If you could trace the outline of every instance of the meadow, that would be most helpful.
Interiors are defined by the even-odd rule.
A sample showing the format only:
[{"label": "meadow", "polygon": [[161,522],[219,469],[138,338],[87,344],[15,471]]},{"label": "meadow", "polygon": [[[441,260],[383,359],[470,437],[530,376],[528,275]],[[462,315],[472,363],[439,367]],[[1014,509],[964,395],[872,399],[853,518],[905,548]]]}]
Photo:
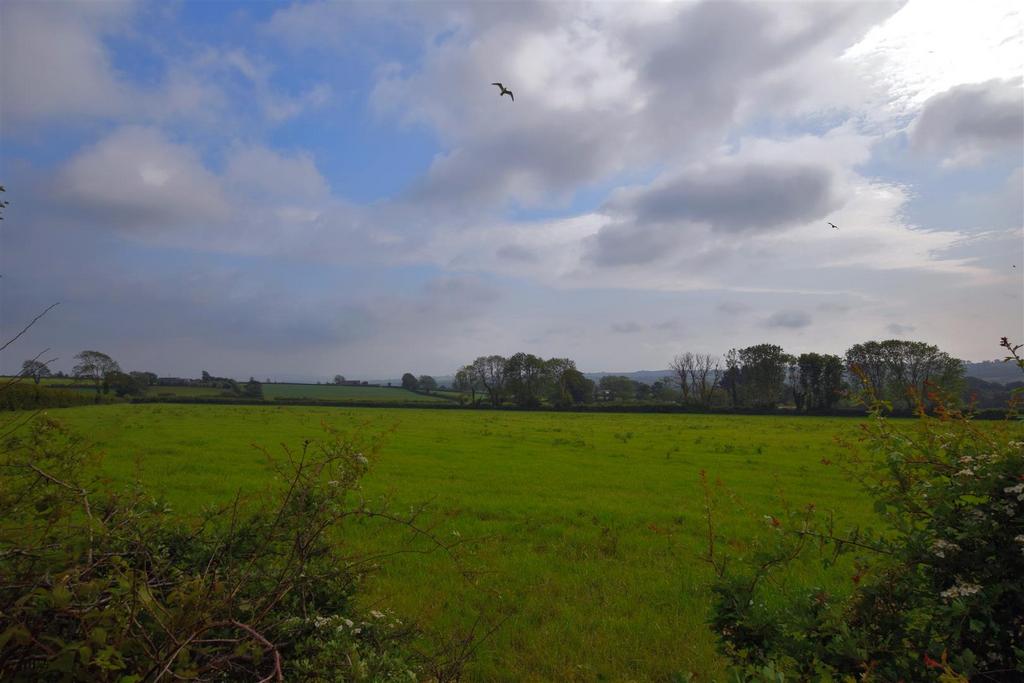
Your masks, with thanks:
[{"label": "meadow", "polygon": [[856,438],[859,420],[768,416],[574,414],[257,406],[115,405],[54,410],[50,413],[85,434],[105,453],[102,468],[117,482],[139,478],[177,510],[194,510],[241,495],[255,498],[273,484],[272,469],[260,447],[273,454],[323,436],[322,423],[359,432],[387,432],[361,493],[374,505],[401,511],[426,503],[421,521],[447,542],[459,543],[456,559],[409,534],[409,529],[386,522],[360,521],[344,530],[339,539],[351,557],[409,549],[379,561],[380,569],[361,590],[366,609],[389,609],[424,628],[423,648],[435,651],[472,630],[478,635],[496,629],[475,649],[466,680],[721,680],[725,666],[706,623],[711,571],[701,558],[707,546],[700,470],[734,497],[716,509],[717,524],[730,541],[729,552],[742,551],[745,538],[765,532],[764,515],[779,511],[780,498],[836,510],[842,525],[872,521],[870,506],[833,463],[844,449],[834,437]]}]

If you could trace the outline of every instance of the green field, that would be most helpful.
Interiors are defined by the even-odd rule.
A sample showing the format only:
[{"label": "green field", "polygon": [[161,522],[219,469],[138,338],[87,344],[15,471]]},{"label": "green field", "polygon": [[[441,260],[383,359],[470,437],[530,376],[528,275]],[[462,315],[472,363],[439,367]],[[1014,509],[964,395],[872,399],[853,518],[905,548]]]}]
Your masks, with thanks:
[{"label": "green field", "polygon": [[[88,436],[106,453],[103,468],[117,480],[129,480],[134,472],[178,509],[196,509],[207,503],[228,500],[236,491],[256,495],[271,485],[270,466],[254,444],[279,452],[281,443],[293,445],[322,434],[320,423],[365,430],[394,429],[364,482],[364,496],[375,501],[386,494],[396,510],[427,502],[426,522],[441,538],[464,541],[461,563],[474,571],[472,582],[442,553],[400,555],[387,559],[361,596],[368,608],[387,607],[425,627],[425,646],[431,648],[468,628],[480,616],[488,622],[506,620],[479,648],[467,673],[468,680],[671,680],[690,672],[700,680],[720,680],[725,673],[707,625],[710,571],[701,559],[706,531],[698,473],[702,468],[736,495],[717,515],[726,533],[740,540],[764,528],[763,515],[779,510],[778,496],[837,510],[845,522],[869,521],[869,506],[835,468],[821,461],[837,457],[836,435],[855,435],[857,420],[760,416],[580,414],[243,406],[118,405],[50,411]],[[343,532],[346,551],[352,555],[401,547],[428,549],[395,526],[359,522]]]},{"label": "green field", "polygon": [[448,400],[440,396],[420,394],[397,387],[344,386],[326,384],[320,385],[276,383],[263,384],[263,394],[265,399],[303,399],[341,401],[406,402],[432,402]]},{"label": "green field", "polygon": [[220,388],[196,386],[151,386],[146,388],[145,397],[193,397],[214,398],[221,397],[227,393],[230,397],[230,392]]}]

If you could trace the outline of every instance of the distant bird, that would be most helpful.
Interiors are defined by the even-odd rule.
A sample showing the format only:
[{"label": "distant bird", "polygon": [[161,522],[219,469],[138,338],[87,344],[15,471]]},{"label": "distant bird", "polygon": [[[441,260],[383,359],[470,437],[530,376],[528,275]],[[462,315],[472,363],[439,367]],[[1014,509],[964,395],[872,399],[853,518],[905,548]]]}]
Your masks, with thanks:
[{"label": "distant bird", "polygon": [[500,87],[500,91],[499,97],[507,94],[514,102],[514,96],[511,90],[507,89],[501,82],[495,82],[491,84]]},{"label": "distant bird", "polygon": [[834,223],[828,222],[827,222],[832,228],[838,230],[839,228]]}]

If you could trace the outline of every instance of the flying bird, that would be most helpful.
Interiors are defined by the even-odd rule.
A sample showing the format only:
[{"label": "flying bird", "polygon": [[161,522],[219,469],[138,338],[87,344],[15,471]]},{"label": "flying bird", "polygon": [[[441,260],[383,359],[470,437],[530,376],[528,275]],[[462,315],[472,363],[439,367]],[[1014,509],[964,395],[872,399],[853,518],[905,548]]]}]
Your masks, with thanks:
[{"label": "flying bird", "polygon": [[839,228],[834,223],[828,222],[827,222],[832,228],[838,230]]},{"label": "flying bird", "polygon": [[514,96],[511,90],[507,89],[501,82],[495,82],[491,84],[500,87],[500,91],[499,97],[507,94],[514,102]]}]

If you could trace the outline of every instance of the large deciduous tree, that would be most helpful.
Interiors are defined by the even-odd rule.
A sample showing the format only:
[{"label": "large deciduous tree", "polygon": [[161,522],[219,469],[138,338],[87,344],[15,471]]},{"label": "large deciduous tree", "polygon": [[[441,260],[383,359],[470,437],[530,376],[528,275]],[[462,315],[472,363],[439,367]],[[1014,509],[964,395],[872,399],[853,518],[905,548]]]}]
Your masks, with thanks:
[{"label": "large deciduous tree", "polygon": [[35,383],[39,384],[42,378],[50,376],[51,372],[45,363],[36,359],[31,359],[23,362],[21,374],[25,377],[32,377]]},{"label": "large deciduous tree", "polygon": [[803,353],[796,359],[800,388],[805,396],[805,406],[808,411],[828,411],[832,409],[841,397],[843,386],[843,362],[841,358],[835,355],[812,353]]},{"label": "large deciduous tree", "polygon": [[506,394],[506,367],[507,359],[499,355],[479,356],[472,364],[476,376],[488,395],[490,402],[493,406],[501,406]]},{"label": "large deciduous tree", "polygon": [[94,381],[97,395],[100,393],[104,379],[108,374],[121,371],[119,364],[106,354],[98,351],[90,350],[84,350],[74,357],[78,362],[73,369],[73,375],[78,378]]},{"label": "large deciduous tree", "polygon": [[759,344],[738,350],[741,365],[740,378],[743,398],[752,406],[760,408],[774,408],[783,394],[786,376],[787,358],[781,347],[773,344]]},{"label": "large deciduous tree", "polygon": [[418,389],[419,383],[416,377],[411,373],[407,372],[402,375],[401,382],[402,387],[407,390],[414,391]]},{"label": "large deciduous tree", "polygon": [[436,390],[438,385],[435,379],[429,375],[421,375],[417,381],[419,390],[429,393]]},{"label": "large deciduous tree", "polygon": [[505,372],[506,386],[518,405],[524,407],[534,407],[540,404],[549,378],[545,362],[542,358],[529,354],[520,352],[513,355],[506,361]]},{"label": "large deciduous tree", "polygon": [[675,381],[678,385],[682,393],[682,403],[690,403],[690,369],[693,363],[693,358],[694,354],[690,352],[685,352],[674,357],[670,364],[670,368],[673,372]]},{"label": "large deciduous tree", "polygon": [[862,389],[865,383],[870,383],[875,393],[880,397],[908,409],[913,408],[916,398],[923,398],[928,394],[927,385],[932,385],[952,395],[958,394],[963,385],[964,369],[963,362],[940,350],[937,346],[919,342],[892,339],[879,342],[871,341],[855,345],[846,352],[847,365],[858,370],[851,379],[855,387]]},{"label": "large deciduous tree", "polygon": [[470,404],[475,407],[476,405],[476,394],[482,387],[473,364],[469,364],[457,370],[454,376],[454,388],[461,393],[470,395]]}]

